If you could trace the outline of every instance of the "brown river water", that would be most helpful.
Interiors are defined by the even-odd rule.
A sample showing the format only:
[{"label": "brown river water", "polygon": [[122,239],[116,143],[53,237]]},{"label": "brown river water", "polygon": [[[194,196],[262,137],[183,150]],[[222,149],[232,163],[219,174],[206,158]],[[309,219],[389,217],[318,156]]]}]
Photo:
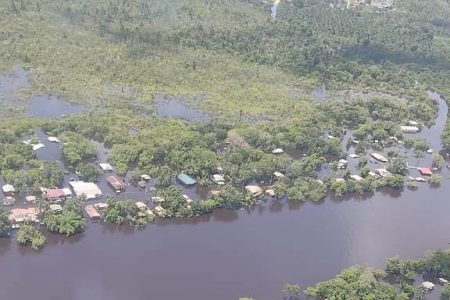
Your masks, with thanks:
[{"label": "brown river water", "polygon": [[[350,197],[338,200],[329,198],[320,203],[309,202],[301,204],[275,200],[247,210],[235,211],[220,210],[208,216],[190,219],[160,220],[144,229],[136,229],[101,223],[89,223],[85,233],[68,238],[48,233],[47,246],[40,252],[18,246],[14,239],[0,239],[0,300],[89,300],[158,299],[211,300],[227,300],[249,295],[259,300],[283,299],[280,290],[284,283],[297,283],[303,288],[335,276],[341,269],[356,264],[369,264],[381,268],[386,258],[396,255],[413,258],[422,256],[428,249],[443,249],[450,246],[450,186],[448,182],[449,171],[445,168],[442,173],[444,179],[440,188],[432,188],[422,183],[417,191],[390,192],[382,190],[371,197]],[[439,137],[446,120],[447,107],[443,99],[438,99],[441,107],[436,125],[424,132],[436,152],[440,147]],[[44,133],[37,132],[47,146],[36,153],[40,159],[60,160],[59,145],[47,143]],[[138,199],[145,197],[141,189],[132,188],[123,196]],[[187,190],[189,196],[205,197],[197,190]],[[103,177],[101,185],[104,192],[113,193],[105,184]],[[418,163],[429,163],[431,157],[427,156]],[[438,299],[429,295],[427,299]],[[108,149],[102,148],[102,154]]]}]

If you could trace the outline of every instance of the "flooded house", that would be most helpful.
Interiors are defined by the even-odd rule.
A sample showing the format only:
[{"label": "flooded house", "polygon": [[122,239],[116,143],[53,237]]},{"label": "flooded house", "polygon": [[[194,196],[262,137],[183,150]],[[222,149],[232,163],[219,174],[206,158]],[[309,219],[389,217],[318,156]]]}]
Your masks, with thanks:
[{"label": "flooded house", "polygon": [[352,175],[350,175],[350,178],[354,180],[355,181],[359,182],[364,180],[365,179],[360,176],[355,174]]},{"label": "flooded house", "polygon": [[421,129],[417,126],[400,126],[401,131],[404,133],[418,133],[420,130]]},{"label": "flooded house", "polygon": [[161,206],[156,206],[154,209],[155,214],[159,216],[163,216],[165,214],[166,210]]},{"label": "flooded house", "polygon": [[418,167],[418,171],[422,174],[421,175],[425,176],[429,176],[433,175],[433,172],[431,168],[425,167],[420,167],[419,169]]},{"label": "flooded house", "polygon": [[47,138],[49,142],[56,143],[60,143],[60,140],[58,138],[51,136],[50,136]]},{"label": "flooded house", "polygon": [[51,211],[57,213],[61,213],[63,210],[61,205],[59,204],[51,204],[49,207]]},{"label": "flooded house", "polygon": [[347,168],[348,162],[348,161],[344,159],[340,159],[337,163],[337,168],[339,169],[343,169]]},{"label": "flooded house", "polygon": [[276,179],[281,179],[285,177],[286,176],[282,173],[278,171],[275,171],[273,174]]},{"label": "flooded house", "polygon": [[29,195],[31,196],[26,196],[26,203],[31,204],[36,203],[37,199],[37,197],[35,196]]},{"label": "flooded house", "polygon": [[195,180],[191,177],[186,174],[182,173],[177,176],[177,181],[181,184],[187,186],[192,186],[196,184],[196,180]]},{"label": "flooded house", "polygon": [[214,174],[213,176],[212,174],[212,179],[214,182],[215,183],[219,185],[225,185],[225,179],[223,175],[218,174]]},{"label": "flooded house", "polygon": [[283,154],[284,152],[285,151],[281,148],[277,148],[273,150],[272,149],[272,154]]},{"label": "flooded house", "polygon": [[4,198],[2,203],[3,203],[4,206],[11,206],[15,204],[16,200],[14,197],[8,196]]},{"label": "flooded house", "polygon": [[66,200],[66,195],[63,189],[45,189],[43,193],[43,197],[46,199],[51,202],[61,202]]},{"label": "flooded house", "polygon": [[120,192],[125,190],[127,186],[125,182],[122,179],[115,175],[111,175],[106,178],[107,182],[109,183],[111,187],[117,191],[115,192]]},{"label": "flooded house", "polygon": [[85,211],[89,218],[94,220],[98,219],[97,220],[101,218],[101,216],[99,212],[97,210],[94,205],[88,205],[85,207]]},{"label": "flooded house", "polygon": [[110,172],[114,171],[113,167],[108,163],[99,163],[100,168],[105,172]]},{"label": "flooded house", "polygon": [[369,154],[372,155],[370,156],[377,160],[381,162],[385,162],[384,163],[388,162],[388,159],[382,155],[374,152],[374,153]]},{"label": "flooded house", "polygon": [[74,191],[77,196],[80,197],[84,196],[88,200],[96,199],[96,198],[101,196],[102,192],[98,186],[94,183],[90,182],[78,181],[71,181],[69,184]]},{"label": "flooded house", "polygon": [[151,179],[150,175],[146,174],[143,174],[140,176],[141,180],[145,181],[149,181]]},{"label": "flooded house", "polygon": [[98,210],[103,210],[107,208],[108,208],[109,205],[107,203],[101,202],[102,203],[98,203],[94,204],[94,207]]},{"label": "flooded house", "polygon": [[275,190],[273,189],[268,189],[265,191],[267,196],[273,198],[276,196]]},{"label": "flooded house", "polygon": [[184,194],[183,197],[187,205],[188,204],[189,204],[193,202],[193,201],[188,195]]},{"label": "flooded house", "polygon": [[165,199],[161,197],[152,197],[151,199],[154,204],[158,205],[166,201],[165,200]]},{"label": "flooded house", "polygon": [[374,172],[378,175],[382,177],[382,178],[391,177],[393,176],[391,172],[390,172],[385,169],[381,168],[379,169],[375,169]]},{"label": "flooded house", "polygon": [[2,187],[3,194],[4,193],[6,195],[14,195],[16,191],[13,185],[9,184],[7,184]]},{"label": "flooded house", "polygon": [[253,197],[257,197],[262,195],[263,194],[263,190],[260,186],[254,185],[247,185],[246,187],[245,185],[245,190],[250,193]]},{"label": "flooded house", "polygon": [[16,208],[11,210],[9,216],[9,220],[10,220],[15,223],[21,223],[25,221],[30,221],[35,222],[39,219],[37,219],[39,211],[38,208]]}]

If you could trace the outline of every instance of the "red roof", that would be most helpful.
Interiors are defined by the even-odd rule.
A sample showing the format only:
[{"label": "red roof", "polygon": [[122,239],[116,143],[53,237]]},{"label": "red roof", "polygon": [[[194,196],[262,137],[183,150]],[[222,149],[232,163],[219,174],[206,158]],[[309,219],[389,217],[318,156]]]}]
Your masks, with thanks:
[{"label": "red roof", "polygon": [[65,194],[63,190],[61,189],[48,189],[47,192],[47,197],[50,199],[59,199],[65,197]]},{"label": "red roof", "polygon": [[107,180],[110,185],[114,188],[118,190],[125,189],[126,187],[126,185],[121,179],[114,175],[107,177]]},{"label": "red roof", "polygon": [[424,167],[420,167],[422,168],[418,168],[419,172],[423,175],[433,175],[433,173],[431,169],[432,168]]}]

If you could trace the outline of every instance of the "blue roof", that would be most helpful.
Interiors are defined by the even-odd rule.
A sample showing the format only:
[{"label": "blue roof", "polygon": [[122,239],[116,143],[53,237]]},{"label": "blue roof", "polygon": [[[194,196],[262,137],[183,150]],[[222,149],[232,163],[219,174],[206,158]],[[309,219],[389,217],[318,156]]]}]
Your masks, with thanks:
[{"label": "blue roof", "polygon": [[177,177],[178,180],[181,181],[182,184],[187,185],[192,185],[196,184],[196,181],[192,178],[189,176],[185,174],[179,174]]}]

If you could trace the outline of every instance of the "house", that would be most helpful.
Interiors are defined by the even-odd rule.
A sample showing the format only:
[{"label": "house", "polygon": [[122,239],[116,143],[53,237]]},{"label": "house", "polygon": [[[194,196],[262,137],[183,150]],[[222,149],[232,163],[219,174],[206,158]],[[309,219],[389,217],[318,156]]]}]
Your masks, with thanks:
[{"label": "house", "polygon": [[17,208],[11,210],[9,216],[9,220],[16,223],[21,223],[28,220],[33,222],[37,222],[37,217],[39,212],[37,208]]},{"label": "house", "polygon": [[127,186],[124,181],[117,176],[115,175],[111,175],[106,178],[107,182],[118,192],[123,191],[125,190]]},{"label": "house", "polygon": [[109,205],[107,203],[101,202],[102,203],[98,203],[94,204],[94,207],[98,210],[103,210],[107,208],[108,208]]},{"label": "house", "polygon": [[62,190],[66,198],[67,199],[71,199],[73,194],[72,191],[68,188],[63,188]]},{"label": "house", "polygon": [[443,284],[444,285],[449,283],[449,281],[443,278],[438,278],[439,283]]},{"label": "house", "polygon": [[139,177],[141,177],[141,180],[148,181],[151,179],[150,175],[146,174],[143,174]]},{"label": "house", "polygon": [[29,203],[35,203],[37,200],[36,196],[26,196],[26,202]]},{"label": "house", "polygon": [[113,167],[108,163],[99,163],[100,168],[105,172],[110,172],[114,171]]},{"label": "house", "polygon": [[13,195],[15,193],[15,189],[13,185],[7,184],[2,187],[2,189],[4,194],[9,195]]},{"label": "house", "polygon": [[432,290],[435,286],[435,284],[431,283],[433,282],[426,281],[422,283],[422,287],[423,287],[428,290]]},{"label": "house", "polygon": [[431,169],[432,168],[424,167],[420,167],[422,168],[418,168],[418,170],[421,174],[421,175],[425,176],[429,176],[433,175],[433,173]]},{"label": "house", "polygon": [[50,136],[47,138],[49,142],[58,143],[60,143],[59,139],[55,137],[51,136]]},{"label": "house", "polygon": [[196,184],[196,181],[194,179],[187,175],[183,173],[182,173],[177,176],[177,181],[186,186],[191,186]]},{"label": "house", "polygon": [[66,197],[64,191],[61,189],[47,189],[45,192],[44,196],[48,201],[53,202],[60,202],[65,201]]},{"label": "house", "polygon": [[273,198],[274,196],[275,198],[276,194],[274,190],[272,189],[267,189],[266,191],[266,195]]},{"label": "house", "polygon": [[347,167],[348,161],[344,159],[340,159],[337,164],[337,168],[340,169],[345,169]]},{"label": "house", "polygon": [[375,179],[379,179],[380,177],[380,175],[379,175],[373,171],[369,171],[368,175],[375,178]]},{"label": "house", "polygon": [[336,180],[336,183],[345,183],[346,182],[344,178],[336,178],[335,182]]},{"label": "house", "polygon": [[92,219],[100,219],[101,216],[97,210],[94,206],[95,205],[88,205],[85,207],[85,211],[89,218]]},{"label": "house", "polygon": [[140,210],[148,210],[148,207],[145,203],[141,202],[135,202],[136,207]]},{"label": "house", "polygon": [[257,197],[261,195],[262,195],[263,191],[264,190],[260,187],[256,185],[248,185],[244,187],[253,197]]},{"label": "house", "polygon": [[272,174],[274,175],[276,179],[281,179],[285,177],[286,176],[282,173],[278,171],[276,171]]},{"label": "house", "polygon": [[392,173],[388,171],[385,169],[375,169],[375,173],[384,178],[391,177],[392,177]]},{"label": "house", "polygon": [[51,211],[58,213],[61,213],[62,211],[63,210],[61,205],[59,204],[51,204],[49,207]]},{"label": "house", "polygon": [[350,154],[349,157],[355,159],[359,157],[359,155],[355,154]]},{"label": "house", "polygon": [[418,133],[420,130],[420,128],[416,126],[400,126],[401,131],[404,133]]},{"label": "house", "polygon": [[284,152],[285,151],[281,148],[277,148],[273,150],[272,149],[272,154],[283,154]]},{"label": "house", "polygon": [[350,178],[354,180],[359,182],[364,180],[361,176],[354,174],[356,175],[350,175]]},{"label": "house", "polygon": [[161,206],[157,206],[154,209],[154,213],[155,211],[156,215],[160,216],[164,215],[166,210],[162,207]]},{"label": "house", "polygon": [[14,197],[8,196],[4,198],[3,201],[3,205],[6,206],[11,206],[15,204],[16,200]]},{"label": "house", "polygon": [[165,200],[164,198],[160,197],[152,197],[151,199],[154,204],[160,204],[164,202]]},{"label": "house", "polygon": [[212,179],[216,184],[221,185],[225,185],[225,179],[223,175],[218,174],[214,174],[213,176],[212,174]]},{"label": "house", "polygon": [[95,183],[79,181],[72,181],[69,183],[72,188],[77,196],[80,197],[84,196],[88,200],[96,199],[98,197],[102,195],[102,191],[99,188]]},{"label": "house", "polygon": [[382,162],[386,163],[389,160],[382,155],[377,153],[371,153],[370,155],[375,159]]},{"label": "house", "polygon": [[183,197],[186,203],[189,204],[193,202],[193,201],[188,195],[184,194]]}]

